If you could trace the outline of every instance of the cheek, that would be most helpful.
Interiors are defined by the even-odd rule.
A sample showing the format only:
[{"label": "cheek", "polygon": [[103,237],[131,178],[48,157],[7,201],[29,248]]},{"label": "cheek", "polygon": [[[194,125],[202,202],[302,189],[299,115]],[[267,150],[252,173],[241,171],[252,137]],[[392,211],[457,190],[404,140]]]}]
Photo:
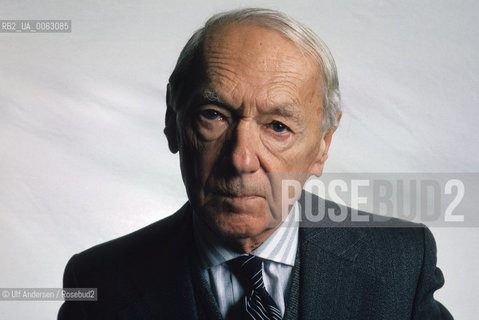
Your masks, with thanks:
[{"label": "cheek", "polygon": [[271,132],[271,129],[266,129],[262,128],[259,132],[261,147],[263,147],[270,153],[275,155],[279,157],[286,151],[294,146],[295,140],[293,135],[291,134],[278,135]]},{"label": "cheek", "polygon": [[310,130],[310,132],[305,135],[305,138],[300,145],[299,143],[294,150],[293,158],[296,159],[293,164],[298,172],[308,172],[316,161],[321,157],[322,150],[321,146],[323,141],[322,136],[318,129],[314,130]]},{"label": "cheek", "polygon": [[290,211],[291,207],[301,194],[303,185],[310,175],[307,173],[293,171],[291,172],[286,172],[268,173],[268,181],[267,198],[266,198],[272,214],[274,218],[284,220]]},{"label": "cheek", "polygon": [[264,156],[265,162],[269,164],[267,172],[282,174],[289,173],[295,176],[299,174],[307,173],[313,162],[314,162],[315,146],[305,145],[304,143],[296,142],[292,147],[279,152],[273,151]]},{"label": "cheek", "polygon": [[313,129],[311,125],[304,133],[297,133],[296,136],[291,135],[281,139],[264,134],[261,135],[261,150],[260,154],[264,163],[267,167],[267,172],[274,172],[283,173],[288,172],[303,173],[307,172],[317,157],[321,140],[321,136],[317,124]]},{"label": "cheek", "polygon": [[193,130],[191,129],[185,131],[185,142],[182,146],[185,168],[196,181],[193,182],[197,185],[204,185],[204,184],[210,175],[213,167],[214,167],[218,160],[224,141],[221,139],[210,141],[206,141],[199,139]]}]

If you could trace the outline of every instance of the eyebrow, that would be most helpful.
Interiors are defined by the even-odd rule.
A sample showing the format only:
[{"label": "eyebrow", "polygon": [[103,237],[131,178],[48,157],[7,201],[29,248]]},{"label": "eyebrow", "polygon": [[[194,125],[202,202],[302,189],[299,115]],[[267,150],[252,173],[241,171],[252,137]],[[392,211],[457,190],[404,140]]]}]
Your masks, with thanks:
[{"label": "eyebrow", "polygon": [[286,105],[284,106],[279,106],[274,108],[269,112],[267,113],[280,116],[285,117],[296,117],[295,108],[292,106]]},{"label": "eyebrow", "polygon": [[222,105],[227,105],[227,103],[213,90],[209,88],[203,89],[202,96],[206,101],[214,103],[218,103]]},{"label": "eyebrow", "polygon": [[304,123],[304,117],[297,111],[295,106],[291,105],[282,105],[284,106],[279,106],[272,109],[271,111],[267,112],[268,114],[275,115],[288,119],[294,122],[299,125],[303,125]]}]

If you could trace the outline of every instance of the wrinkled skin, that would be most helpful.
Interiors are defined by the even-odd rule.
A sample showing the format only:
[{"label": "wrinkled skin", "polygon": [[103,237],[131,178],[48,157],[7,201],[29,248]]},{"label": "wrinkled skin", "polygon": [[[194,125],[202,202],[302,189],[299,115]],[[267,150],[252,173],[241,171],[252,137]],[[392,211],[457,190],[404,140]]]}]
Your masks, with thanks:
[{"label": "wrinkled skin", "polygon": [[208,35],[204,44],[204,66],[205,80],[201,80],[193,89],[186,105],[178,106],[178,115],[168,104],[167,135],[171,151],[180,151],[182,173],[189,199],[199,220],[234,250],[248,253],[260,245],[282,222],[284,215],[281,211],[281,176],[294,177],[302,185],[311,174],[321,175],[334,129],[321,132],[322,107],[321,74],[316,63],[293,43],[277,32],[254,24],[225,24]]}]

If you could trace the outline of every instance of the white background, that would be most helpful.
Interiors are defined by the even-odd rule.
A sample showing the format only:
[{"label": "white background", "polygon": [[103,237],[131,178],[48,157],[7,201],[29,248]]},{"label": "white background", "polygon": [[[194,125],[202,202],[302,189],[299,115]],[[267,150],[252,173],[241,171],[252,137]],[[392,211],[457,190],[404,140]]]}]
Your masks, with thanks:
[{"label": "white background", "polygon": [[[73,32],[63,34],[0,34],[0,287],[60,287],[64,266],[71,255],[94,245],[128,233],[174,212],[186,200],[176,156],[169,153],[162,133],[167,79],[186,40],[212,14],[222,10],[250,6],[259,6],[279,9],[308,25],[324,39],[336,57],[344,102],[344,113],[340,127],[335,135],[326,168],[327,172],[479,172],[477,122],[479,118],[479,42],[478,1],[352,1],[185,1],[12,1],[0,0],[0,19],[72,19]],[[478,229],[473,228],[434,228],[438,248],[438,264],[444,272],[446,284],[436,295],[458,319],[473,319],[479,312],[477,300],[479,253]],[[0,302],[0,319],[53,319],[56,315],[60,302]]]}]

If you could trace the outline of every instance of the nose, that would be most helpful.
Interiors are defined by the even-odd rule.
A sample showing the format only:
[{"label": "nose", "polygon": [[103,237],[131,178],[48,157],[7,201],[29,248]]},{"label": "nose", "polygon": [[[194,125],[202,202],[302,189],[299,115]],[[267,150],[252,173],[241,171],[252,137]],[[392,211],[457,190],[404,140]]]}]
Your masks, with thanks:
[{"label": "nose", "polygon": [[238,174],[252,173],[259,169],[260,163],[258,156],[259,144],[258,136],[254,127],[254,123],[248,121],[240,120],[235,131],[235,138],[231,156],[233,166],[236,170]]}]

